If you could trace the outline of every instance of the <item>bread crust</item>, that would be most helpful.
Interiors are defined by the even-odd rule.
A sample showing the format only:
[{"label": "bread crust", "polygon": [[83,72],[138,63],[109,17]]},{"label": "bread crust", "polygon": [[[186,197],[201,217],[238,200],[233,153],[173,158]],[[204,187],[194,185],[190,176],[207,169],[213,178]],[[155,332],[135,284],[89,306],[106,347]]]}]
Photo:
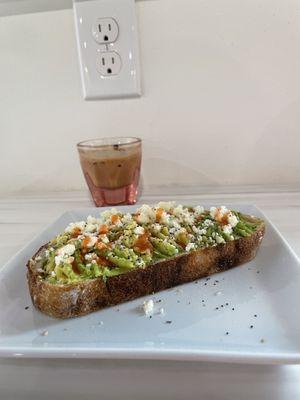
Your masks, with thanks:
[{"label": "bread crust", "polygon": [[[137,268],[125,274],[108,278],[105,283],[101,277],[65,285],[52,284],[42,279],[36,267],[34,258],[42,252],[46,245],[41,247],[32,259],[27,262],[27,279],[32,302],[40,311],[52,317],[59,318],[68,318],[82,316],[109,306],[118,304],[201,278],[226,270],[254,259],[265,232],[265,224],[260,220],[260,224],[258,228],[252,235],[212,247],[200,249],[152,264],[143,269]],[[246,217],[251,221],[258,221],[252,217]]]}]

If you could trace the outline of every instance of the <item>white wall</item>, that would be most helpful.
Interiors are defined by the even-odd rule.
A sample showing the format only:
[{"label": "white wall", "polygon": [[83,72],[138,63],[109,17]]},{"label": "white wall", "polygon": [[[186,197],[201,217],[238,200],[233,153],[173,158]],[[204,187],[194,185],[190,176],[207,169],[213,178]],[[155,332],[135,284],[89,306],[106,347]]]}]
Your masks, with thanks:
[{"label": "white wall", "polygon": [[66,10],[6,17],[0,19],[0,129],[1,135],[0,158],[0,192],[77,189],[85,187],[78,163],[75,145],[80,140],[101,136],[132,135],[143,137],[144,143],[143,183],[148,187],[155,184],[231,184],[300,183],[300,4],[299,0],[159,0],[137,2],[139,22],[143,80],[143,97],[139,99],[90,102],[82,101],[74,33],[72,10]]}]

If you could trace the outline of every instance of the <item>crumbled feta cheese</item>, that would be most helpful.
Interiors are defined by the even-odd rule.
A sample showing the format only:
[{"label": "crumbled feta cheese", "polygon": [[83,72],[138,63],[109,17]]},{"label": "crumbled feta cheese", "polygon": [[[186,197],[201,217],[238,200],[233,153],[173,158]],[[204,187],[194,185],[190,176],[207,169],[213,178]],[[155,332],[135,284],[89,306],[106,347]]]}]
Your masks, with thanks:
[{"label": "crumbled feta cheese", "polygon": [[156,218],[156,214],[153,208],[152,208],[148,205],[142,205],[137,211],[138,215],[137,219],[139,223],[145,224],[153,222]]},{"label": "crumbled feta cheese", "polygon": [[218,208],[216,207],[211,207],[210,209],[210,213],[211,217],[215,219],[216,216],[218,212]]},{"label": "crumbled feta cheese", "polygon": [[180,229],[181,225],[179,223],[176,219],[172,219],[171,222],[171,223],[175,229]]},{"label": "crumbled feta cheese", "polygon": [[194,223],[194,216],[192,213],[191,214],[187,208],[183,208],[183,206],[181,205],[179,205],[173,209],[173,214],[178,218],[179,222],[182,222],[186,224],[191,225]]},{"label": "crumbled feta cheese", "polygon": [[84,231],[90,233],[95,232],[97,229],[98,228],[97,225],[96,225],[89,223],[88,223],[85,228]]},{"label": "crumbled feta cheese", "polygon": [[232,227],[234,228],[238,223],[239,222],[237,216],[230,212],[228,216],[228,222],[231,226]]},{"label": "crumbled feta cheese", "polygon": [[192,227],[193,232],[197,234],[199,233],[199,229],[194,225]]},{"label": "crumbled feta cheese", "polygon": [[78,222],[70,223],[65,230],[65,232],[70,233],[71,233],[76,229],[78,229],[83,230],[86,224],[86,222],[84,221],[80,221]]},{"label": "crumbled feta cheese", "polygon": [[132,215],[128,213],[126,213],[121,219],[121,221],[125,224],[127,224],[131,222],[132,220]]},{"label": "crumbled feta cheese", "polygon": [[99,237],[103,243],[107,244],[108,242],[109,244],[109,240],[106,234],[103,234],[99,236]]},{"label": "crumbled feta cheese", "polygon": [[137,267],[144,267],[145,265],[145,263],[143,259],[138,259],[135,263]]},{"label": "crumbled feta cheese", "polygon": [[160,224],[156,223],[154,225],[153,223],[153,228],[156,232],[160,232],[162,228],[162,226]]},{"label": "crumbled feta cheese", "polygon": [[145,231],[143,227],[139,226],[135,228],[134,231],[135,234],[140,235],[144,234]]},{"label": "crumbled feta cheese", "polygon": [[112,217],[110,216],[117,214],[118,212],[116,208],[111,208],[111,209],[104,211],[100,214],[100,216],[101,220],[106,221]]},{"label": "crumbled feta cheese", "polygon": [[170,223],[170,215],[168,214],[164,211],[161,216],[160,221],[161,224],[165,225],[169,225]]},{"label": "crumbled feta cheese", "polygon": [[182,215],[184,212],[183,206],[181,205],[179,205],[173,209],[173,214],[178,217],[182,216]]},{"label": "crumbled feta cheese", "polygon": [[90,215],[87,217],[87,223],[90,224],[97,224],[98,220],[94,217]]},{"label": "crumbled feta cheese", "polygon": [[194,211],[195,215],[199,216],[200,215],[204,212],[204,207],[200,206],[196,206],[195,208],[194,206]]},{"label": "crumbled feta cheese", "polygon": [[168,202],[159,202],[156,206],[157,208],[161,208],[166,211],[170,211],[170,209],[174,208],[176,203],[175,201],[170,201]]},{"label": "crumbled feta cheese", "polygon": [[207,230],[205,229],[199,229],[198,232],[200,235],[205,235],[207,232]]},{"label": "crumbled feta cheese", "polygon": [[147,316],[152,314],[154,309],[154,303],[152,299],[148,300],[147,300],[143,302],[143,310],[146,316]]},{"label": "crumbled feta cheese", "polygon": [[[68,253],[64,252],[61,252],[56,255],[54,261],[55,261],[55,265],[57,266],[62,262],[68,263],[72,263],[74,261],[74,257],[71,257]],[[74,246],[72,245],[67,245],[64,247],[69,246]],[[75,246],[74,247],[75,249]]]},{"label": "crumbled feta cheese", "polygon": [[84,257],[86,260],[91,260],[93,258],[93,254],[91,253],[86,254]]},{"label": "crumbled feta cheese", "polygon": [[211,219],[208,219],[204,220],[203,224],[207,227],[211,226],[212,224],[213,226],[213,221],[209,220]]},{"label": "crumbled feta cheese", "polygon": [[194,217],[193,215],[189,213],[190,214],[188,214],[184,217],[184,221],[186,224],[193,225],[194,223]]},{"label": "crumbled feta cheese", "polygon": [[193,243],[188,243],[185,249],[188,253],[189,251],[194,249],[195,248],[195,244]]},{"label": "crumbled feta cheese", "polygon": [[53,277],[57,276],[56,275],[55,271],[51,271],[51,276]]},{"label": "crumbled feta cheese", "polygon": [[60,248],[57,252],[58,255],[70,255],[74,254],[75,250],[76,250],[75,245],[71,244],[68,244]]},{"label": "crumbled feta cheese", "polygon": [[217,243],[220,244],[225,243],[225,241],[223,237],[219,235],[218,236],[217,234],[215,238]]},{"label": "crumbled feta cheese", "polygon": [[223,232],[227,234],[231,234],[232,232],[232,227],[229,223],[228,225],[223,226],[222,231],[223,229]]}]

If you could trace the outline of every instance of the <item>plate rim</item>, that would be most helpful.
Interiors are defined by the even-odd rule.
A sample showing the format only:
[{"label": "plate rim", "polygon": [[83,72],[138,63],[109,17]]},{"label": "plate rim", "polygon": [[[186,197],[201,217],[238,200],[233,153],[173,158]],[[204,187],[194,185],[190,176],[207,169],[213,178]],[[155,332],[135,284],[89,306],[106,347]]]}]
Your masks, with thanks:
[{"label": "plate rim", "polygon": [[[67,359],[71,358],[86,359],[124,359],[186,361],[196,361],[225,362],[235,363],[279,365],[282,364],[300,364],[300,352],[281,352],[267,351],[256,352],[236,350],[216,350],[186,349],[182,350],[178,348],[172,347],[166,349],[156,348],[148,349],[144,347],[139,347],[132,349],[124,347],[89,348],[82,346],[76,346],[72,348],[62,348],[55,346],[44,348],[42,346],[33,348],[29,346],[6,346],[0,345],[0,357],[7,358],[52,358]],[[68,215],[72,216],[73,213],[83,212],[86,213],[98,211],[99,213],[111,207],[105,207],[101,208],[93,207],[82,207],[67,210],[60,214],[53,222],[48,224],[19,250],[4,264],[0,270],[0,280],[8,273],[14,261],[25,252],[27,248],[35,244],[50,229],[56,226],[59,221]],[[230,208],[236,207],[236,209],[250,207],[270,225],[285,247],[300,266],[300,259],[294,250],[276,226],[265,214],[259,207],[252,203],[227,203]],[[118,206],[118,208],[130,208],[134,209],[140,205],[140,203],[132,206]],[[188,202],[192,205],[200,202],[194,199]],[[204,201],[203,203],[204,207],[208,202]]]}]

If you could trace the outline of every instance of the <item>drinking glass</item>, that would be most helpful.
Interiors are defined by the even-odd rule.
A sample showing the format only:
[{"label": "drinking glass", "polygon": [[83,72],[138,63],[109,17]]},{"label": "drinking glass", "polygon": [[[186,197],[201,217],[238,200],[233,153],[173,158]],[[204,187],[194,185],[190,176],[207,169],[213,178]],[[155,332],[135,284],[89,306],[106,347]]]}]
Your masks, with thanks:
[{"label": "drinking glass", "polygon": [[96,206],[131,204],[136,203],[138,185],[140,173],[142,146],[141,139],[134,137],[115,137],[111,138],[101,138],[81,142],[77,144],[82,170],[93,199]]}]

